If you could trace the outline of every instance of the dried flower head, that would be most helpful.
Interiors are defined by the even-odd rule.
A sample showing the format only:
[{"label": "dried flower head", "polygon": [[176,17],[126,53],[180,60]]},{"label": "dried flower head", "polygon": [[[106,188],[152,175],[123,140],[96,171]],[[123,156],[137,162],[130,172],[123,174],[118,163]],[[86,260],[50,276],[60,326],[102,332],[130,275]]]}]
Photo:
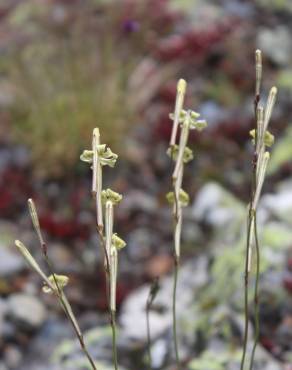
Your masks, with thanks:
[{"label": "dried flower head", "polygon": [[126,242],[115,233],[112,236],[112,245],[115,249],[119,250],[123,249],[126,245]]},{"label": "dried flower head", "polygon": [[107,190],[103,190],[101,195],[103,204],[104,204],[108,201],[112,202],[115,205],[119,203],[122,199],[122,195],[118,193],[113,191],[110,189],[105,189]]},{"label": "dried flower head", "polygon": [[[63,290],[64,287],[68,284],[69,280],[68,276],[55,274],[54,275],[50,275],[48,278],[51,284],[50,286],[49,286],[45,284],[42,289],[44,293],[51,294],[55,292],[53,291],[58,291],[58,289]],[[53,290],[52,288],[53,285]]]},{"label": "dried flower head", "polygon": [[82,154],[80,156],[80,160],[84,162],[89,163],[91,164],[93,161],[93,151],[91,150],[84,150]]},{"label": "dried flower head", "polygon": [[[200,114],[194,111],[187,111],[182,109],[180,112],[179,117],[179,123],[183,123],[186,118],[188,114],[188,112],[191,118],[192,119],[196,119],[200,117]],[[175,119],[175,117],[174,113],[170,113],[169,116],[170,119],[173,120]]]},{"label": "dried flower head", "polygon": [[[269,131],[265,131],[264,136],[264,142],[265,146],[270,147],[274,144],[274,135],[272,135]],[[252,141],[252,142],[255,146],[255,136],[257,131],[254,129],[249,132],[249,133],[253,140]]]},{"label": "dried flower head", "polygon": [[[110,148],[105,145],[107,144],[100,144],[102,145],[97,145],[97,149],[98,155],[101,165],[105,166],[106,165],[111,166],[109,167],[114,167],[118,157],[118,155],[112,152]],[[81,160],[88,163],[92,164],[93,162],[94,153],[93,150],[84,150],[80,157]]]},{"label": "dried flower head", "polygon": [[[199,131],[202,131],[207,125],[207,124],[206,120],[198,120],[198,119],[200,116],[200,114],[194,111],[188,110],[190,111],[182,110],[181,111],[179,117],[179,123],[181,124],[187,119],[189,119],[189,128],[191,129],[195,129]],[[169,116],[171,120],[174,120],[175,116],[172,112]]]},{"label": "dried flower head", "polygon": [[[183,122],[185,119],[187,115],[187,111],[182,109],[179,114],[179,118],[178,122],[180,123],[184,123]],[[175,115],[174,113],[170,113],[169,116],[169,118],[173,121],[175,119]]]},{"label": "dried flower head", "polygon": [[199,131],[201,131],[207,127],[207,121],[205,120],[191,120],[190,125],[190,129],[195,129]]},{"label": "dried flower head", "polygon": [[[179,194],[179,201],[181,204],[181,206],[185,207],[189,205],[190,198],[189,197],[188,193],[186,192],[182,189],[180,189]],[[175,203],[175,196],[174,192],[170,192],[166,194],[166,198],[168,202],[172,205]]]},{"label": "dried flower head", "polygon": [[[183,157],[183,162],[186,163],[190,162],[194,157],[192,149],[186,146],[184,150]],[[175,161],[177,160],[179,151],[179,147],[178,145],[174,145],[172,148],[168,148],[167,153],[167,155]]]}]

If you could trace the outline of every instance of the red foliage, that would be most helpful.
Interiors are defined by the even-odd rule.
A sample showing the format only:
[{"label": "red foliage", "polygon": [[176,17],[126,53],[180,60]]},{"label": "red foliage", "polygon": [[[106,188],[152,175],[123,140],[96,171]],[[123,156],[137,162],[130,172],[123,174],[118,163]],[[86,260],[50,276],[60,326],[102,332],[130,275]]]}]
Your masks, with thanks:
[{"label": "red foliage", "polygon": [[292,294],[292,272],[288,271],[290,272],[287,272],[283,279],[283,285],[287,291],[291,294]]},{"label": "red foliage", "polygon": [[52,236],[57,238],[64,239],[68,238],[69,239],[79,238],[82,239],[87,239],[89,236],[89,226],[80,224],[77,220],[73,219],[61,219],[56,220],[56,219],[52,213],[48,213],[48,214],[40,216],[40,223],[43,230],[44,230]]}]

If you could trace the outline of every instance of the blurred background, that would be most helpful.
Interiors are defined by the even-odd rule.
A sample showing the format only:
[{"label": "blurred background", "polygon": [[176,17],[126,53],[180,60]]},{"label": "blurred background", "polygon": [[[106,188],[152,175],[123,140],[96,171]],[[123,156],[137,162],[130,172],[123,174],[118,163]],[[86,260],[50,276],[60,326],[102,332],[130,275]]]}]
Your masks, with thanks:
[{"label": "blurred background", "polygon": [[[71,277],[67,293],[85,334],[85,338],[101,370],[111,369],[111,338],[106,310],[105,287],[101,252],[95,230],[94,206],[90,195],[91,171],[79,158],[81,151],[90,148],[92,129],[99,126],[103,139],[120,158],[115,169],[105,168],[105,184],[125,196],[116,213],[116,231],[128,242],[121,254],[118,292],[119,352],[121,370],[148,369],[145,358],[146,340],[145,305],[151,281],[160,275],[160,290],[151,313],[153,364],[155,369],[174,370],[171,323],[172,257],[173,246],[171,210],[165,200],[165,195],[170,189],[172,164],[166,153],[171,130],[168,114],[173,111],[177,79],[183,76],[189,83],[185,106],[201,113],[209,127],[202,133],[191,135],[190,146],[195,150],[195,160],[187,167],[184,187],[191,196],[191,205],[184,212],[182,268],[178,291],[179,333],[182,355],[187,370],[238,370],[243,334],[243,279],[246,209],[249,197],[252,150],[248,131],[253,128],[254,50],[262,49],[264,66],[263,99],[274,84],[280,91],[269,129],[276,137],[259,212],[261,249],[260,310],[261,330],[255,370],[292,370],[292,146],[292,2],[287,0],[28,0],[0,0],[0,369],[37,370],[88,369],[70,326],[54,298],[41,292],[42,281],[29,268],[13,246],[16,238],[25,243],[42,266],[41,252],[29,218],[26,201],[33,196],[39,210],[41,225],[48,242],[50,255],[56,271]],[[252,334],[254,317],[251,303],[250,326]]]}]

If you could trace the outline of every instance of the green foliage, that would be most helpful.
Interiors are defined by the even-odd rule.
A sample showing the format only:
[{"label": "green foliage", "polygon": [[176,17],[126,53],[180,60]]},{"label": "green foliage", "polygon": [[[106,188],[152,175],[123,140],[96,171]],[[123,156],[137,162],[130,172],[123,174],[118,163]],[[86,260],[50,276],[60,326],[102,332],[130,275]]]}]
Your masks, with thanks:
[{"label": "green foliage", "polygon": [[[211,268],[211,283],[201,292],[200,299],[203,307],[211,307],[224,302],[230,302],[232,298],[238,291],[238,283],[243,280],[243,272],[246,242],[244,237],[235,244],[231,246],[219,246]],[[275,253],[283,253],[283,250],[287,249],[291,243],[292,233],[288,227],[280,223],[272,222],[264,226],[259,236],[262,253],[260,271],[261,274],[274,267],[274,262],[271,256]],[[251,278],[253,279],[255,266],[253,266]],[[255,252],[254,248],[253,253]]]},{"label": "green foliage", "polygon": [[232,351],[228,352],[217,353],[209,351],[205,351],[200,357],[192,361],[189,366],[189,370],[226,370],[228,365],[231,361],[234,362],[239,362],[241,353],[241,351],[231,352]]},{"label": "green foliage", "polygon": [[292,11],[292,4],[290,0],[257,0],[257,1],[261,6],[268,7],[275,10],[285,10]]},{"label": "green foliage", "polygon": [[277,84],[278,84],[280,88],[287,89],[291,91],[292,89],[292,69],[287,69],[280,71],[277,80]]},{"label": "green foliage", "polygon": [[199,7],[202,0],[170,0],[170,3],[173,8],[176,9],[182,10],[186,12],[190,13]]},{"label": "green foliage", "polygon": [[264,227],[262,233],[262,245],[267,249],[275,251],[281,251],[286,248],[288,248],[291,244],[292,236],[292,232],[291,227],[284,225],[286,224],[275,222],[271,222]]},{"label": "green foliage", "polygon": [[[245,245],[244,240],[231,247],[221,247],[219,253],[217,254],[211,267],[211,283],[202,293],[202,305],[211,306],[228,301],[237,290],[242,275],[244,259]],[[227,280],[229,284],[225,284]]]}]

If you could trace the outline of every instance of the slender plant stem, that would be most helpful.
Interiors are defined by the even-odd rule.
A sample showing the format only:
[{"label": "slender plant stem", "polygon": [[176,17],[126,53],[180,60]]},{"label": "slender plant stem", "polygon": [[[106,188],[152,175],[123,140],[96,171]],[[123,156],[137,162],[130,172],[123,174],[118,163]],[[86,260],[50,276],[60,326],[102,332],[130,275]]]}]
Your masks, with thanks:
[{"label": "slender plant stem", "polygon": [[[84,339],[76,320],[74,316],[72,316],[73,314],[71,309],[71,307],[69,312],[68,306],[69,304],[63,291],[60,291],[62,292],[57,294],[58,298],[61,305],[64,310],[67,317],[71,323],[72,326],[75,332],[77,337],[80,344],[80,346],[83,352],[87,358],[93,370],[97,370],[94,361],[91,356],[85,344]],[[54,281],[56,282],[55,274],[54,277]],[[59,292],[59,290],[61,288],[57,288]]]},{"label": "slender plant stem", "polygon": [[[63,298],[60,298],[62,297],[58,295],[58,299],[59,299],[61,305],[65,312],[67,317],[71,323],[73,327],[77,337],[80,344],[80,346],[83,352],[87,358],[93,370],[97,370],[94,361],[89,353],[89,352],[85,344],[83,336],[80,332],[79,329],[80,328],[76,326],[76,324],[72,318],[70,313]],[[56,281],[55,277],[54,280]]]},{"label": "slender plant stem", "polygon": [[178,157],[176,161],[175,168],[172,177],[173,182],[174,200],[174,209],[173,213],[174,219],[174,243],[175,247],[174,256],[174,270],[173,293],[172,311],[173,317],[172,316],[173,326],[173,335],[175,354],[177,370],[180,370],[180,361],[178,345],[177,330],[176,303],[177,289],[177,285],[179,270],[179,264],[181,249],[181,241],[182,219],[182,206],[179,197],[180,192],[182,184],[184,170],[184,166],[183,157],[189,134],[190,114],[189,111],[187,117],[183,124],[180,137],[179,144],[179,150]]},{"label": "slender plant stem", "polygon": [[112,336],[112,340],[113,344],[112,349],[112,353],[115,370],[118,370],[118,364],[117,351],[116,334],[116,315],[115,311],[111,310],[111,320]]},{"label": "slender plant stem", "polygon": [[243,346],[243,350],[240,369],[243,370],[245,361],[247,345],[248,335],[248,322],[249,316],[248,295],[248,287],[249,279],[248,264],[250,249],[250,240],[252,224],[253,219],[252,218],[252,211],[251,206],[250,206],[248,218],[247,233],[246,253],[245,264],[245,279],[244,300],[244,308],[245,318],[244,335]]},{"label": "slender plant stem", "polygon": [[257,227],[257,220],[256,215],[255,213],[254,220],[254,234],[255,238],[256,254],[256,278],[255,283],[254,298],[255,320],[255,336],[254,343],[251,356],[250,366],[250,370],[252,370],[253,369],[255,353],[259,338],[260,321],[259,318],[259,300],[258,291],[259,283],[260,261],[260,252],[258,236]]},{"label": "slender plant stem", "polygon": [[153,370],[152,369],[152,363],[151,344],[151,339],[150,322],[150,318],[151,300],[151,292],[150,292],[147,300],[146,307],[146,317],[147,335],[147,349],[148,359],[149,369]]},{"label": "slender plant stem", "polygon": [[95,203],[96,209],[96,225],[98,237],[102,248],[104,252],[104,265],[106,277],[106,297],[109,308],[110,306],[110,290],[109,286],[110,282],[110,265],[109,256],[106,247],[104,232],[103,213],[101,196],[103,179],[102,166],[100,161],[99,154],[97,148],[100,143],[100,132],[98,128],[95,128],[93,132],[92,145],[93,154],[93,158],[92,193],[93,199]]},{"label": "slender plant stem", "polygon": [[[256,225],[255,221],[256,215],[256,211],[253,207],[256,189],[257,175],[258,152],[256,152],[258,137],[257,138],[258,133],[256,129],[255,134],[255,150],[252,163],[252,177],[251,194],[251,198],[249,206],[248,216],[247,237],[246,249],[245,270],[245,277],[244,300],[245,322],[244,331],[243,350],[240,368],[240,370],[244,369],[246,353],[247,349],[248,333],[249,313],[248,297],[249,289],[249,262],[251,250],[251,239],[252,227]],[[257,121],[257,111],[260,100],[260,95],[257,93],[254,100],[254,108],[255,118]],[[256,233],[254,229],[254,234],[256,237]]]},{"label": "slender plant stem", "polygon": [[97,231],[100,243],[104,253],[104,264],[106,283],[106,299],[108,306],[109,308],[110,306],[110,265],[109,256],[107,252],[106,247],[103,230],[103,227],[101,227],[97,225]]},{"label": "slender plant stem", "polygon": [[118,370],[116,337],[116,296],[117,262],[118,264],[117,249],[112,249],[113,225],[113,204],[111,201],[107,201],[105,205],[105,228],[104,226],[104,222],[102,202],[102,164],[99,151],[100,141],[100,133],[98,127],[93,130],[92,146],[93,154],[93,163],[92,170],[93,168],[92,185],[92,193],[96,206],[96,227],[100,243],[104,252],[104,266],[106,278],[106,293],[108,309],[112,331],[112,344],[113,358],[115,369]]},{"label": "slender plant stem", "polygon": [[78,339],[81,348],[83,352],[87,358],[93,370],[97,370],[94,361],[91,356],[85,344],[83,336],[81,332],[78,324],[75,318],[76,317],[72,317],[73,313],[70,307],[70,311],[69,313],[68,306],[69,304],[63,291],[60,287],[57,279],[55,273],[54,273],[52,264],[47,254],[47,248],[45,243],[43,243],[42,248],[44,257],[47,265],[49,269],[50,273],[53,277],[57,290],[55,293],[58,299],[60,304],[64,311],[74,330]]},{"label": "slender plant stem", "polygon": [[[253,221],[253,226],[256,254],[256,276],[254,296],[255,323],[255,334],[254,343],[251,356],[250,365],[250,370],[252,370],[254,361],[255,352],[258,340],[259,332],[259,323],[258,300],[258,286],[259,280],[260,258],[260,254],[258,237],[257,226],[257,215],[256,210],[254,210]],[[256,186],[257,168],[258,154],[260,153],[255,153],[254,157],[253,170],[253,185],[254,191]],[[257,112],[260,100],[260,93],[256,93],[254,101],[254,110],[255,118],[257,121]],[[257,148],[259,137],[258,138],[259,133],[256,129],[255,134],[255,148]]]},{"label": "slender plant stem", "polygon": [[[107,201],[105,207],[106,208],[105,215],[105,237],[104,248],[105,254],[108,258],[109,263],[106,261],[106,267],[108,267],[108,272],[109,294],[109,305],[110,319],[112,331],[112,351],[113,359],[115,370],[118,370],[118,358],[117,354],[116,331],[116,313],[115,308],[116,304],[115,299],[116,281],[113,274],[117,267],[112,259],[112,255],[110,251],[111,247],[113,231],[113,220],[114,216],[113,211],[113,205],[111,201]],[[114,296],[112,295],[114,291]]]},{"label": "slender plant stem", "polygon": [[110,305],[110,262],[109,257],[106,246],[104,234],[103,229],[104,231],[103,225],[101,228],[98,224],[97,227],[97,232],[99,237],[100,243],[104,252],[105,261],[104,265],[105,269],[106,281],[106,296],[108,305],[109,313],[109,318],[111,326],[112,332],[112,355],[115,368],[115,370],[118,370],[118,358],[117,354],[116,331],[116,315],[115,311],[111,310]]},{"label": "slender plant stem", "polygon": [[103,232],[98,226],[97,229],[98,233],[100,241],[100,242],[104,251],[105,258],[105,262],[106,284],[106,292],[109,311],[110,320],[112,332],[112,355],[115,368],[115,370],[118,370],[118,358],[117,353],[116,332],[116,315],[115,311],[111,310],[110,307],[110,264],[105,242]]},{"label": "slender plant stem", "polygon": [[179,270],[179,259],[176,255],[174,258],[174,276],[173,295],[173,302],[172,308],[173,320],[173,328],[174,344],[176,361],[178,370],[180,369],[180,362],[178,346],[177,331],[177,327],[176,308],[176,301],[177,285]]},{"label": "slender plant stem", "polygon": [[256,172],[257,156],[255,152],[253,163],[252,183],[251,192],[251,199],[249,207],[248,215],[247,234],[245,265],[244,302],[245,324],[244,331],[243,350],[240,368],[240,370],[244,369],[245,360],[247,348],[248,337],[249,309],[248,299],[249,287],[249,262],[251,250],[252,234],[252,228],[254,223],[255,211],[253,207],[255,193],[256,181]]},{"label": "slender plant stem", "polygon": [[149,369],[152,370],[152,360],[151,349],[151,345],[150,316],[150,310],[159,290],[159,279],[157,276],[153,281],[150,288],[146,303],[146,317],[147,337],[147,350],[149,366]]},{"label": "slender plant stem", "polygon": [[101,229],[101,227],[97,225],[97,231],[101,246],[104,252],[105,264],[105,269],[107,276],[109,273],[109,267],[110,265],[109,256],[106,249],[105,239],[103,230],[103,226]]}]

